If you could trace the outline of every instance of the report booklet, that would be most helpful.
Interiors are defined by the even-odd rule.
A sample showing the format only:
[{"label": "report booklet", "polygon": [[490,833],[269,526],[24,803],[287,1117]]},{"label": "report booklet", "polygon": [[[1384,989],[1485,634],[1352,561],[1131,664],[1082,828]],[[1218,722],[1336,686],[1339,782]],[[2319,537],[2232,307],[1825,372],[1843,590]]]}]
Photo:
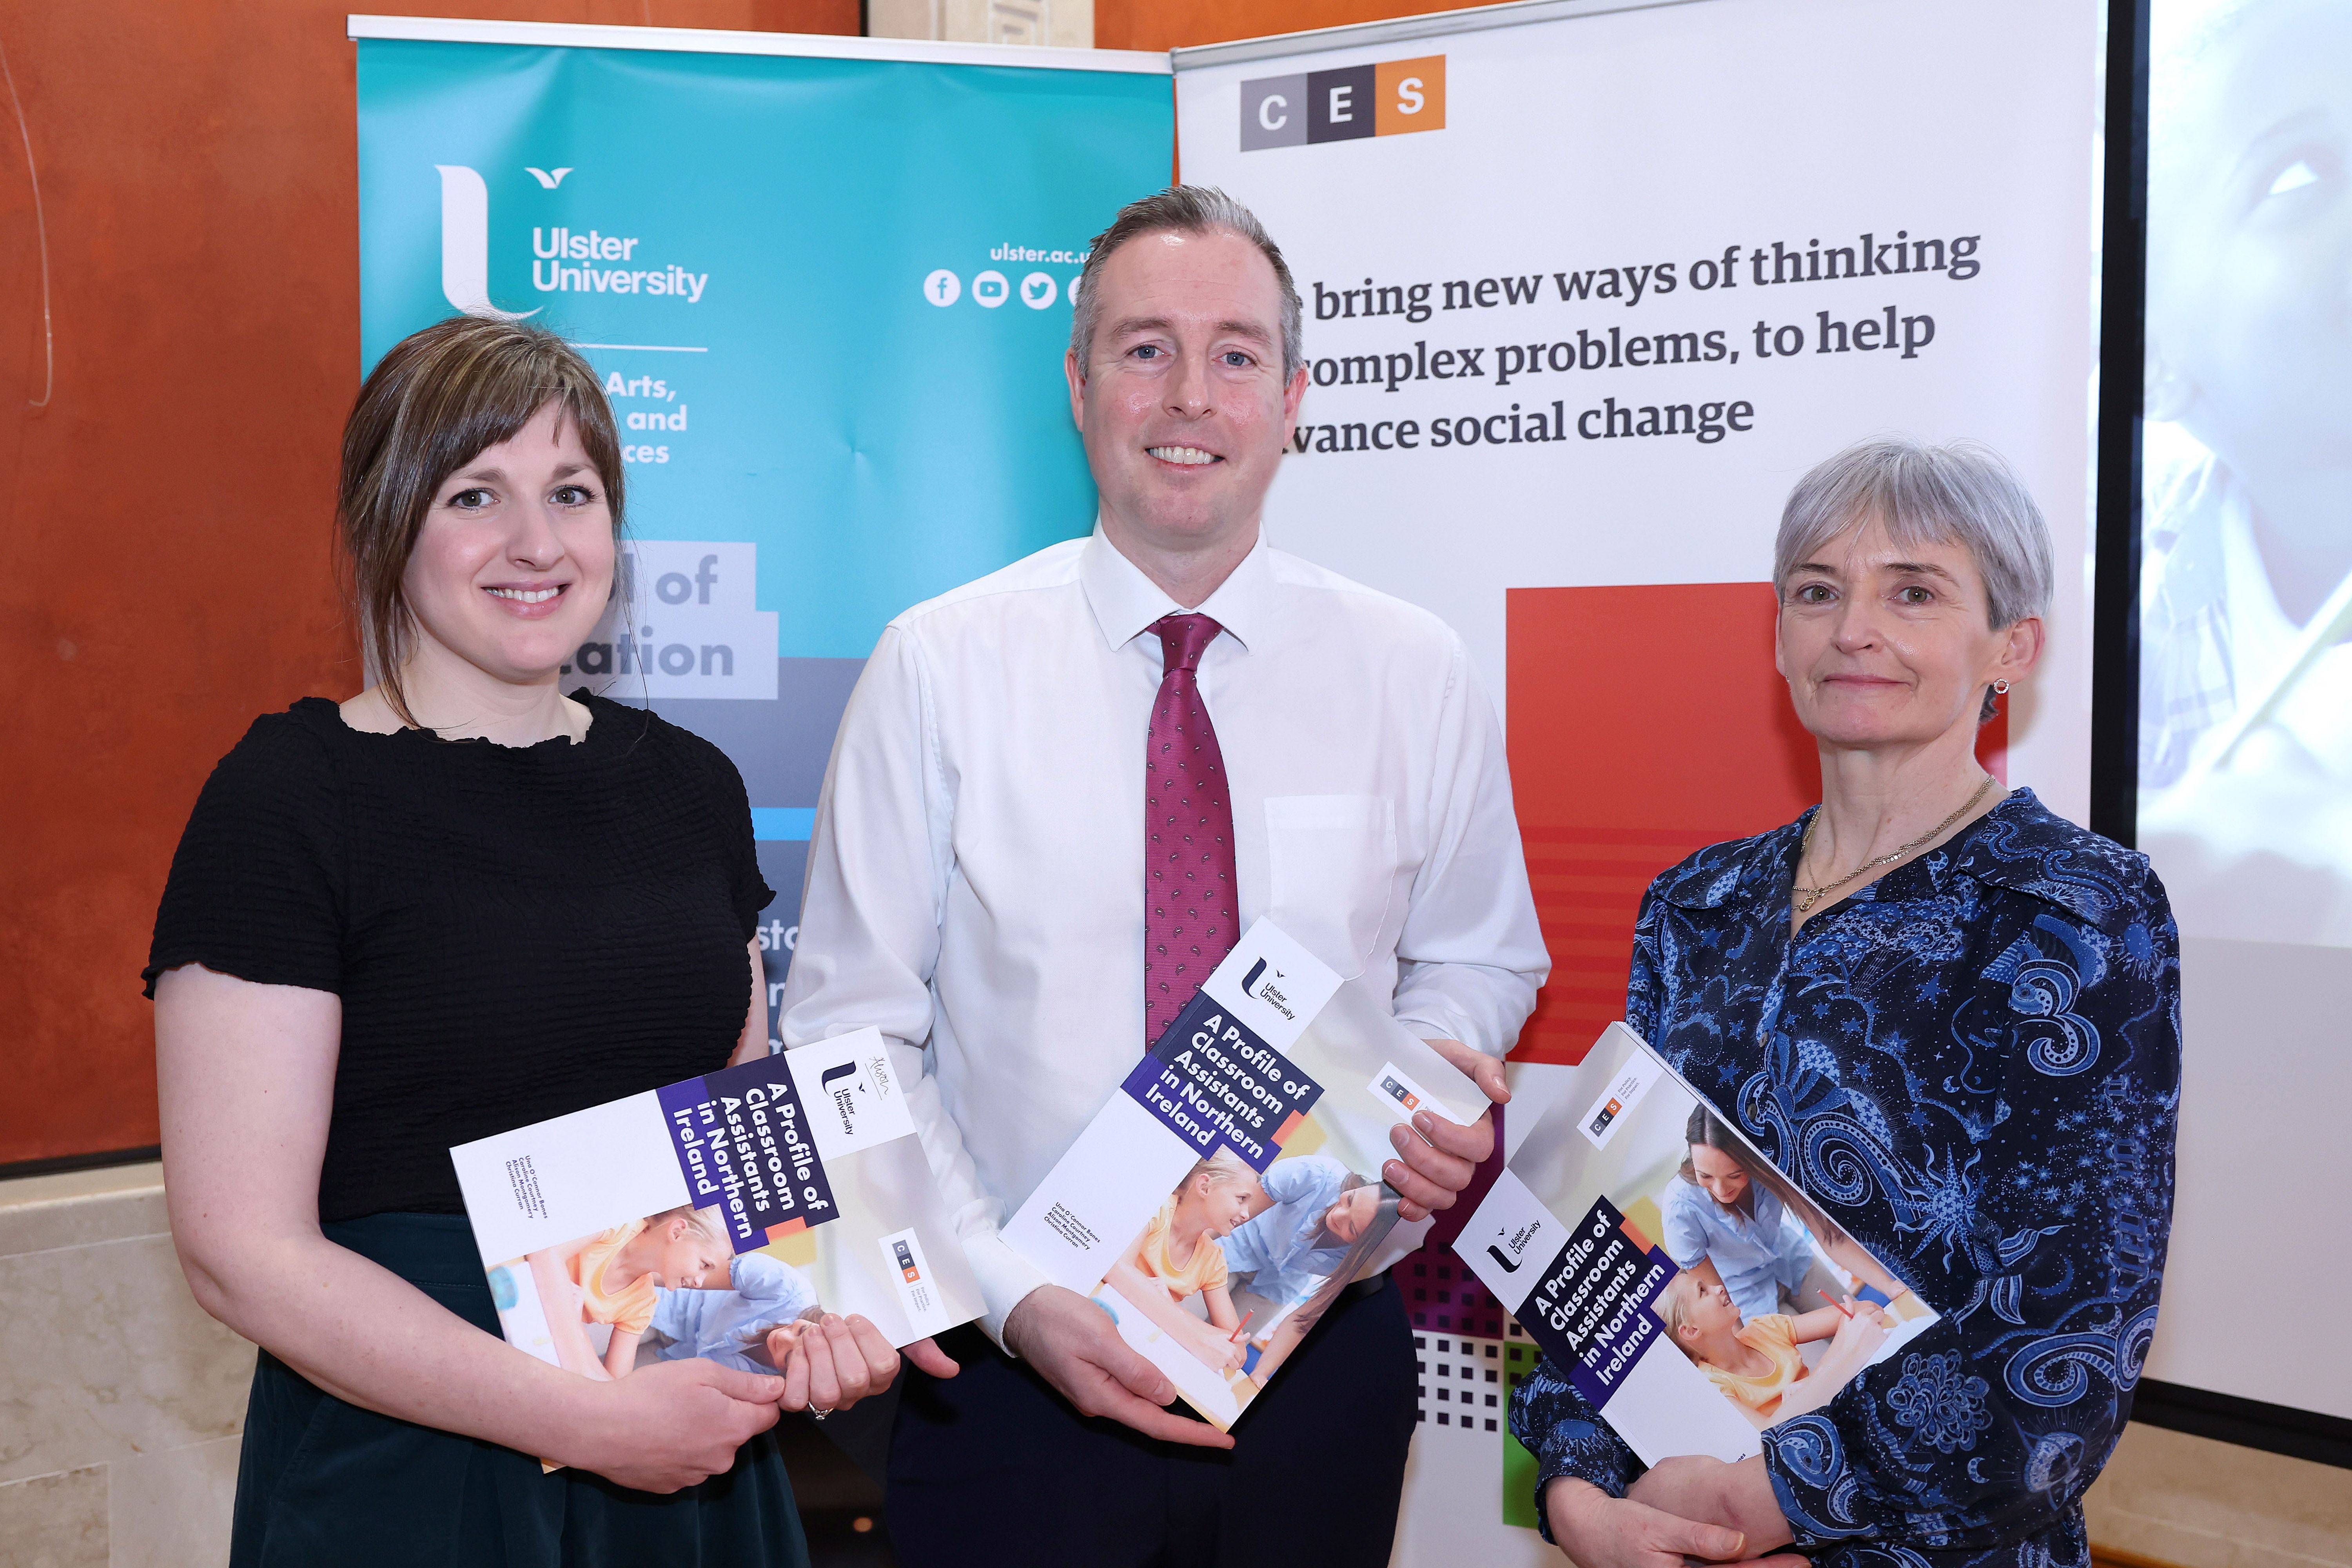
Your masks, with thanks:
[{"label": "report booklet", "polygon": [[646,1359],[703,1356],[747,1370],[772,1371],[806,1324],[826,1312],[863,1314],[897,1347],[979,1317],[982,1300],[937,1189],[878,1030],[869,1028],[523,1127],[451,1150],[464,1199],[507,1341],[539,1358],[593,1377],[624,1377]]},{"label": "report booklet", "polygon": [[1124,1340],[1168,1374],[1186,1402],[1221,1430],[1230,1428],[1347,1285],[1394,1261],[1399,1198],[1380,1178],[1391,1129],[1423,1110],[1466,1125],[1487,1105],[1475,1082],[1391,1016],[1386,1000],[1341,977],[1263,918],[1243,936],[1003,1231],[1005,1240],[1056,1283],[1089,1296],[1114,1319]]},{"label": "report booklet", "polygon": [[1823,1405],[1861,1369],[1895,1354],[1937,1316],[1846,1234],[1622,1022],[1603,1033],[1551,1109],[1533,1126],[1454,1243],[1456,1252],[1646,1465],[1677,1455],[1703,1454],[1728,1461],[1760,1453],[1762,1430]]}]

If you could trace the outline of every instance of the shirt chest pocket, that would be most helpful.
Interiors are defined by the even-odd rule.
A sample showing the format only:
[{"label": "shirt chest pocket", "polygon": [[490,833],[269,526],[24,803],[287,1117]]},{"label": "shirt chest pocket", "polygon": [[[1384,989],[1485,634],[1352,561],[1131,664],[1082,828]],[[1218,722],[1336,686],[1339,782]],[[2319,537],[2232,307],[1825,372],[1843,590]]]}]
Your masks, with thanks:
[{"label": "shirt chest pocket", "polygon": [[1376,952],[1395,895],[1399,860],[1393,804],[1381,796],[1334,795],[1268,797],[1265,802],[1272,897],[1267,912],[1275,923],[1349,979],[1363,973]]}]

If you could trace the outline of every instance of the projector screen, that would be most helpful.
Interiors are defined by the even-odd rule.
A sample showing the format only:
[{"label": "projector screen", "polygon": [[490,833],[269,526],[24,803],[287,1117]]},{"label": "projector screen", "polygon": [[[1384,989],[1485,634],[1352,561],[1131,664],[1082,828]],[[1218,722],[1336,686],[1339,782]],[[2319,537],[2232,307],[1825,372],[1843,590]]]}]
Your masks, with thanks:
[{"label": "projector screen", "polygon": [[2342,1301],[2352,1289],[2340,1173],[2352,973],[2352,8],[2336,0],[2150,0],[2137,830],[2169,890],[2182,936],[2186,1054],[2175,1238],[2149,1378],[2337,1417],[2352,1417],[2352,1362],[2312,1353],[2297,1335],[2250,1331],[2258,1300]]}]

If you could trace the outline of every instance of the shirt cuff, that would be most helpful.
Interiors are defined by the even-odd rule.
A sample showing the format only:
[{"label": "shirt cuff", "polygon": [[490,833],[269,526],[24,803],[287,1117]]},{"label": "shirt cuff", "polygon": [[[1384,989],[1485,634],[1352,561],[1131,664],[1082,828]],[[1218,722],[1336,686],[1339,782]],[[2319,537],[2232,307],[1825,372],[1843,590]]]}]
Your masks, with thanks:
[{"label": "shirt cuff", "polygon": [[1490,1057],[1499,1054],[1476,1037],[1476,1032],[1467,1019],[1443,1009],[1424,1008],[1411,1014],[1398,1016],[1397,1022],[1414,1035],[1425,1040],[1443,1038],[1460,1042]]},{"label": "shirt cuff", "polygon": [[1037,1288],[1051,1282],[1047,1276],[1005,1243],[999,1233],[992,1229],[961,1239],[966,1257],[980,1287],[985,1309],[979,1326],[996,1346],[1012,1353],[1003,1340],[1003,1323],[1016,1305]]}]

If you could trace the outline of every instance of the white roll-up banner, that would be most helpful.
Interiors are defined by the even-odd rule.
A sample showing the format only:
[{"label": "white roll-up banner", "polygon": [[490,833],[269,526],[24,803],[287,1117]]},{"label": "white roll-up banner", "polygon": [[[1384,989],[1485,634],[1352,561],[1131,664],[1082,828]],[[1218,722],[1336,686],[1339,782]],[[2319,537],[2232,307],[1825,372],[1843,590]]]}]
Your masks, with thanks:
[{"label": "white roll-up banner", "polygon": [[[1622,1010],[1630,921],[1648,877],[1702,844],[1776,826],[1818,797],[1818,767],[1771,668],[1769,558],[1782,500],[1803,471],[1854,441],[1884,431],[1987,442],[2019,469],[2053,526],[2058,584],[2046,658],[1986,738],[1987,758],[2074,820],[2087,816],[2093,406],[2095,394],[2101,7],[2092,0],[1702,0],[1672,5],[1532,4],[1177,53],[1180,168],[1187,183],[1221,186],[1255,209],[1285,251],[1305,300],[1312,387],[1266,515],[1274,543],[1437,612],[1459,631],[1506,707],[1516,797],[1556,969],[1521,1059],[1572,1061]],[[1424,1258],[1403,1276],[1425,1390],[1398,1562],[1557,1562],[1533,1531],[1533,1462],[1502,1429],[1510,1383],[1532,1360],[1507,1323],[1499,1337],[1467,1272]]]}]

